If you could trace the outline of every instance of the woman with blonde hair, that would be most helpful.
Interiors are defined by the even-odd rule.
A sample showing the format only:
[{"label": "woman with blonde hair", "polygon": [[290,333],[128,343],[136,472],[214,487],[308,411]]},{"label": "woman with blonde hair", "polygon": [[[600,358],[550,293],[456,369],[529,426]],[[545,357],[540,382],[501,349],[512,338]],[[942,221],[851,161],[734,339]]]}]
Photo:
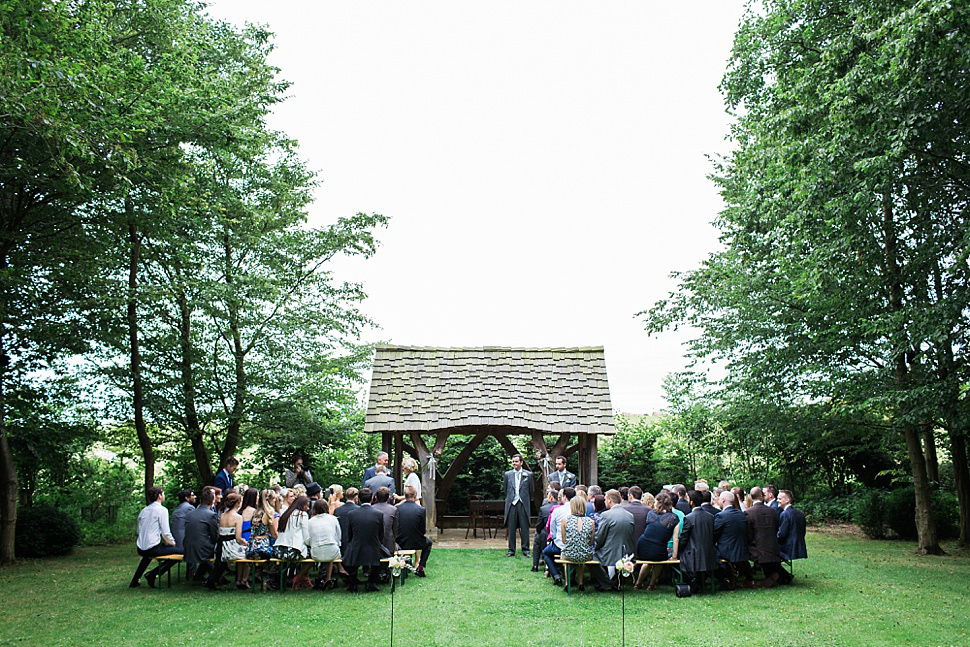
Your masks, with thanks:
[{"label": "woman with blonde hair", "polygon": [[561,554],[561,560],[579,563],[578,576],[579,590],[584,591],[583,579],[585,572],[585,562],[592,559],[595,530],[595,524],[594,520],[586,516],[586,498],[580,494],[578,494],[569,501],[570,515],[562,520],[561,527],[561,535],[564,545]]},{"label": "woman with blonde hair", "polygon": [[[232,562],[236,560],[245,558],[247,542],[243,537],[243,520],[239,512],[242,502],[242,498],[237,492],[232,492],[224,498],[224,506],[225,510],[219,518],[219,533],[222,546],[221,562]],[[237,567],[236,572],[236,586],[240,589],[250,588],[247,580],[249,572]]]},{"label": "woman with blonde hair", "polygon": [[[422,493],[421,480],[419,474],[419,466],[416,460],[411,457],[407,457],[401,462],[402,473],[405,478],[401,492],[403,492],[405,487],[410,485],[415,488],[416,496],[415,500],[420,506],[422,503]],[[395,494],[395,505],[399,505],[405,501],[405,496]]]},{"label": "woman with blonde hair", "polygon": [[337,509],[343,505],[343,489],[341,485],[337,484],[332,484],[329,489],[331,493],[328,499],[329,507],[329,511],[332,515]]},{"label": "woman with blonde hair", "polygon": [[[268,489],[261,492],[258,505],[251,519],[251,533],[246,553],[247,559],[268,559],[272,557],[272,543],[278,535],[277,527],[277,515],[275,506],[279,498],[274,490]],[[263,589],[267,590],[269,586],[264,570],[262,578]]]}]

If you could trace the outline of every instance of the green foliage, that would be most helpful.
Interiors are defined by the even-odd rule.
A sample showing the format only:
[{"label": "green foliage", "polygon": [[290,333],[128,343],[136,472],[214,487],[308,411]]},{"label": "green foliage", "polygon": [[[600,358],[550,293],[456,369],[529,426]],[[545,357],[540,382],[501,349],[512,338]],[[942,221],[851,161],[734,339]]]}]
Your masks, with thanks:
[{"label": "green foliage", "polygon": [[807,524],[818,525],[830,523],[852,523],[854,506],[856,499],[852,497],[826,497],[822,498],[798,500],[795,505],[805,514]]},{"label": "green foliage", "polygon": [[[853,515],[853,521],[859,525],[868,536],[877,539],[892,537],[910,540],[917,539],[915,492],[912,486],[888,491],[875,490],[864,493],[860,498]],[[959,516],[956,498],[953,494],[936,491],[933,495],[933,512],[937,530],[942,538],[956,538],[959,534]]]},{"label": "green foliage", "polygon": [[18,557],[32,558],[68,555],[81,540],[81,530],[76,519],[66,511],[51,506],[39,505],[21,510],[17,520],[16,531],[16,553]]}]

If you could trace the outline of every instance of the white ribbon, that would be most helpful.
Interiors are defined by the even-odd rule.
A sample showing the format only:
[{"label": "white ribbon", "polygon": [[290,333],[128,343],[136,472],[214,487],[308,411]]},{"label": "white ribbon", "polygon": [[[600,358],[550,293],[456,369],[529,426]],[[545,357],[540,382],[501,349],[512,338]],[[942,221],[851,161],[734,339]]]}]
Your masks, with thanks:
[{"label": "white ribbon", "polygon": [[433,481],[436,477],[436,465],[437,461],[434,455],[429,455],[427,462],[427,466],[430,470],[430,476]]}]

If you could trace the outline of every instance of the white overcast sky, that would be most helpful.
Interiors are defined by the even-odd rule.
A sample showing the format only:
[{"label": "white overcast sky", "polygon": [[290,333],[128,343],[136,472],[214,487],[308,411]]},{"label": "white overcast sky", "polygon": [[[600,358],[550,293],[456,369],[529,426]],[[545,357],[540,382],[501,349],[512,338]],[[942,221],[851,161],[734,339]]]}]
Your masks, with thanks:
[{"label": "white overcast sky", "polygon": [[614,410],[645,414],[663,408],[662,379],[685,366],[682,332],[648,337],[636,315],[674,287],[669,272],[694,268],[719,243],[711,222],[721,207],[707,156],[726,152],[729,120],[718,88],[743,9],[741,0],[617,1],[431,1],[218,0],[210,4],[209,15],[232,22],[266,24],[276,35],[271,61],[292,84],[291,97],[276,110],[269,124],[299,141],[301,153],[322,181],[310,212],[310,224],[323,225],[356,212],[378,212],[392,218],[375,258],[338,266],[344,277],[363,282],[369,297],[363,309],[382,326],[365,340],[428,346],[605,346]]}]

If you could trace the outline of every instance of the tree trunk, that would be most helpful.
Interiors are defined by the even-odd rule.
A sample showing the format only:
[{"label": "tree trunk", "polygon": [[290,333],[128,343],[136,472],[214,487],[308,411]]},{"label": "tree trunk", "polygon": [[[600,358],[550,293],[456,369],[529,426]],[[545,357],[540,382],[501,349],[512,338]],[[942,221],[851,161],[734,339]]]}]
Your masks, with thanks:
[{"label": "tree trunk", "polygon": [[926,422],[920,425],[923,445],[926,460],[927,478],[933,488],[939,484],[939,467],[933,422]]},{"label": "tree trunk", "polygon": [[6,375],[9,367],[9,357],[4,347],[0,351],[0,491],[0,539],[0,565],[12,564],[15,559],[15,534],[17,518],[17,502],[19,486],[16,471],[8,441],[4,405]]},{"label": "tree trunk", "polygon": [[958,498],[960,519],[960,529],[959,546],[964,547],[970,545],[970,465],[968,465],[968,459],[966,443],[966,436],[961,433],[962,429],[952,429],[948,431],[951,444],[951,454],[955,475],[955,484]]},{"label": "tree trunk", "polygon": [[152,443],[144,418],[144,397],[141,373],[140,348],[138,336],[137,301],[137,280],[142,240],[138,232],[133,203],[129,197],[125,199],[125,208],[128,219],[130,254],[127,311],[127,318],[129,333],[131,375],[133,391],[133,404],[136,432],[145,465],[145,492],[154,485],[154,476],[155,460]]},{"label": "tree trunk", "polygon": [[225,278],[227,286],[227,296],[226,303],[230,335],[229,341],[231,346],[234,364],[234,371],[233,404],[228,416],[226,440],[220,455],[220,465],[224,465],[226,460],[234,455],[238,446],[239,435],[246,401],[247,377],[244,364],[246,351],[243,345],[239,325],[239,312],[234,291],[234,277],[232,259],[232,247],[230,237],[227,232],[223,238],[225,254]]},{"label": "tree trunk", "polygon": [[[919,549],[922,554],[942,554],[932,513],[932,498],[927,472],[927,466],[918,429],[910,422],[905,420],[905,412],[901,412],[904,421],[902,424],[914,482],[916,510],[915,517],[918,536]],[[895,312],[902,310],[904,292],[900,276],[897,254],[897,237],[892,204],[889,194],[883,194],[883,221],[885,241],[885,265],[888,282],[890,311]],[[894,385],[897,393],[904,394],[909,388],[906,339],[905,331],[898,331],[898,347],[894,349]]]},{"label": "tree trunk", "polygon": [[180,291],[177,298],[180,317],[179,335],[180,339],[180,365],[185,425],[186,434],[190,442],[200,475],[201,484],[206,485],[213,483],[214,475],[208,453],[206,448],[200,427],[196,405],[196,391],[191,338],[191,307],[184,291]]}]

